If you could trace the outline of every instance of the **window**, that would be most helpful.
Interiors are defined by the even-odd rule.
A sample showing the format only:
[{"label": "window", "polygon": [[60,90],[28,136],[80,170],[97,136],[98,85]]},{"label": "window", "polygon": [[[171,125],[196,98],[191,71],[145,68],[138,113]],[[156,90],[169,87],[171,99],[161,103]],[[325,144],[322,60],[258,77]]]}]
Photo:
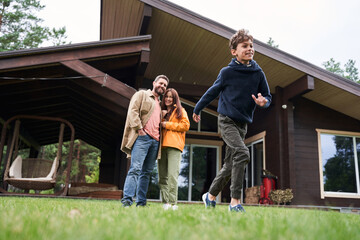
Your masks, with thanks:
[{"label": "window", "polygon": [[180,173],[178,181],[179,188],[178,191],[178,200],[193,201],[201,201],[202,194],[206,192],[209,188],[213,179],[215,178],[217,172],[218,160],[218,147],[197,145],[193,144],[189,145],[187,144],[184,149],[181,162],[180,169]]},{"label": "window", "polygon": [[246,169],[245,179],[247,184],[245,185],[248,187],[257,186],[262,184],[261,175],[262,175],[263,163],[263,152],[264,154],[263,146],[263,139],[261,139],[248,145],[248,146],[250,153],[250,162],[248,165]]},{"label": "window", "polygon": [[318,133],[319,149],[319,165],[320,173],[321,193],[321,197],[339,197],[360,198],[359,168],[360,162],[360,133],[343,132],[317,129]]},{"label": "window", "polygon": [[[213,146],[190,144],[186,144],[182,153],[182,157],[180,165],[180,172],[178,180],[178,200],[187,201],[202,201],[201,197],[204,192],[207,191],[210,186],[212,181],[215,177],[218,170],[217,167],[219,164],[219,146]],[[156,165],[151,175],[149,189],[147,195],[148,199],[160,199],[160,191],[158,185],[158,171]]]},{"label": "window", "polygon": [[205,109],[200,113],[201,119],[197,124],[192,118],[193,111],[195,106],[193,103],[186,101],[182,99],[181,105],[185,108],[186,112],[187,111],[190,122],[190,131],[203,132],[219,133],[218,132],[217,117],[217,113],[208,109]]},{"label": "window", "polygon": [[160,192],[158,174],[158,170],[157,161],[155,165],[155,166],[151,174],[150,175],[149,187],[148,188],[147,197],[148,199],[152,199],[156,200],[160,199]]},{"label": "window", "polygon": [[265,145],[264,140],[265,136],[265,132],[263,132],[256,135],[245,140],[245,145],[249,148],[250,156],[250,161],[245,170],[244,180],[243,185],[243,194],[245,191],[245,189],[250,187],[257,186],[261,185],[262,183],[261,174],[262,176],[262,170],[265,169]]},{"label": "window", "polygon": [[188,130],[194,131],[198,131],[198,123],[195,122],[192,117],[193,112],[194,108],[194,107],[187,104],[184,104],[182,101],[182,105],[185,109],[188,115],[188,116],[190,123],[190,129]]}]

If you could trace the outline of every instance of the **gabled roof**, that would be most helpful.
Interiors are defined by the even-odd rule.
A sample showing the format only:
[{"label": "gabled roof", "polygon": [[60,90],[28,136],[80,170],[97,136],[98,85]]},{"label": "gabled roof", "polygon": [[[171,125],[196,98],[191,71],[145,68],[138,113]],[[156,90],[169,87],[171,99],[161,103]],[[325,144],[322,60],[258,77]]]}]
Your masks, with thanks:
[{"label": "gabled roof", "polygon": [[[151,34],[150,46],[152,53],[150,57],[150,61],[145,73],[145,78],[152,79],[159,74],[166,74],[170,79],[170,87],[175,87],[179,92],[181,96],[196,101],[215,80],[220,69],[230,62],[231,57],[228,47],[228,40],[235,30],[225,26],[165,0],[102,0],[101,27],[101,39],[108,39],[112,38],[145,34]],[[360,85],[325,70],[280,50],[256,40],[254,42],[256,53],[254,58],[265,72],[272,93],[275,93],[276,87],[282,87],[290,98],[300,95],[306,98],[354,118],[360,120],[360,107],[354,107],[354,103],[360,103]]]},{"label": "gabled roof", "polygon": [[[143,76],[145,70],[149,60],[149,47],[150,35],[132,37],[61,46],[6,52],[0,53],[0,118],[4,121],[15,115],[32,115],[58,117],[66,119],[74,125],[76,137],[88,143],[101,149],[113,148],[121,135],[130,98],[136,90],[131,84]],[[27,135],[36,142],[32,142],[34,146],[58,142],[58,127],[49,125],[45,126],[32,124],[27,130]],[[70,136],[64,136],[68,140]]]}]

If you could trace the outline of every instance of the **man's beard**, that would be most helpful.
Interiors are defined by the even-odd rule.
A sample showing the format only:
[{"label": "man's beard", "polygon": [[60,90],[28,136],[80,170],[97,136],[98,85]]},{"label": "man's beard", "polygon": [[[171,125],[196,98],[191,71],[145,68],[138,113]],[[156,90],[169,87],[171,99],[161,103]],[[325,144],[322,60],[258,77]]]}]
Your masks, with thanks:
[{"label": "man's beard", "polygon": [[164,94],[165,90],[164,91],[161,87],[157,87],[156,89],[155,87],[155,91],[159,96]]}]

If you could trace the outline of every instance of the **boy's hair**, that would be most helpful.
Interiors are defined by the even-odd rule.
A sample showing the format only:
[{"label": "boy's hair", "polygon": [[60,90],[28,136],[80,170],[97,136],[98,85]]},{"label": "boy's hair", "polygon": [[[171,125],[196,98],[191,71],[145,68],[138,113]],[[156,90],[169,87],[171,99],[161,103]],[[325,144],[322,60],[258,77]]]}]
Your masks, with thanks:
[{"label": "boy's hair", "polygon": [[163,75],[159,75],[155,78],[154,82],[158,81],[160,78],[165,79],[169,85],[169,80],[167,76]]},{"label": "boy's hair", "polygon": [[236,49],[239,43],[241,43],[245,41],[249,40],[253,41],[253,36],[249,34],[249,31],[244,29],[241,29],[235,33],[230,39],[229,41],[229,45],[230,49]]}]

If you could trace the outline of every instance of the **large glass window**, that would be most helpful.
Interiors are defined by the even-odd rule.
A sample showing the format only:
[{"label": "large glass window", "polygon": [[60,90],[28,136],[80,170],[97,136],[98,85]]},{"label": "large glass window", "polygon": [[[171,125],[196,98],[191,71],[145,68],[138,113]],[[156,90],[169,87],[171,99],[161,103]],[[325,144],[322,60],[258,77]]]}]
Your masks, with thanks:
[{"label": "large glass window", "polygon": [[323,188],[324,194],[330,196],[337,195],[355,195],[360,196],[359,171],[360,145],[360,136],[355,136],[338,134],[324,133],[320,132],[321,154],[320,162]]},{"label": "large glass window", "polygon": [[217,116],[214,115],[206,112],[207,111],[203,111],[199,114],[201,114],[200,127],[200,131],[205,132],[218,132]]},{"label": "large glass window", "polygon": [[180,171],[178,181],[178,200],[183,200],[187,201],[188,199],[189,191],[189,187],[190,159],[190,145],[186,145],[182,153],[182,157],[180,165]]},{"label": "large glass window", "polygon": [[159,185],[158,172],[157,161],[155,165],[155,166],[151,174],[150,175],[150,179],[149,186],[147,194],[147,198],[150,199],[160,199],[160,190]]},{"label": "large glass window", "polygon": [[185,109],[188,115],[188,116],[190,123],[190,129],[188,130],[194,131],[198,131],[198,123],[195,122],[192,117],[193,111],[194,109],[195,108],[187,104],[183,103],[181,103],[182,105]]},{"label": "large glass window", "polygon": [[201,201],[201,197],[203,193],[207,191],[216,175],[217,170],[216,167],[218,164],[218,147],[210,146],[192,145],[194,144],[189,145],[187,144],[184,149],[181,162],[180,169],[180,173],[178,181],[179,188],[178,193],[178,200],[193,201]]},{"label": "large glass window", "polygon": [[[219,148],[215,146],[206,146],[202,145],[186,144],[182,153],[182,157],[180,165],[180,171],[178,181],[178,200],[187,201],[202,201],[201,197],[209,188],[213,179],[215,178],[217,171],[216,167],[218,166],[218,156]],[[157,176],[157,168],[155,168],[151,176],[149,191],[147,195],[149,199],[160,199],[160,195]]]},{"label": "large glass window", "polygon": [[191,183],[191,196],[188,197],[193,201],[201,201],[203,193],[207,192],[210,186],[212,181],[215,177],[216,173],[217,159],[217,147],[196,146],[192,145],[192,165],[191,172],[192,176]]},{"label": "large glass window", "polygon": [[205,132],[210,132],[217,133],[218,131],[217,119],[217,115],[213,113],[211,113],[206,110],[201,111],[200,115],[201,119],[199,123],[196,123],[192,118],[193,111],[195,107],[187,103],[181,102],[182,106],[184,107],[188,114],[190,122],[190,130],[192,131]]}]

